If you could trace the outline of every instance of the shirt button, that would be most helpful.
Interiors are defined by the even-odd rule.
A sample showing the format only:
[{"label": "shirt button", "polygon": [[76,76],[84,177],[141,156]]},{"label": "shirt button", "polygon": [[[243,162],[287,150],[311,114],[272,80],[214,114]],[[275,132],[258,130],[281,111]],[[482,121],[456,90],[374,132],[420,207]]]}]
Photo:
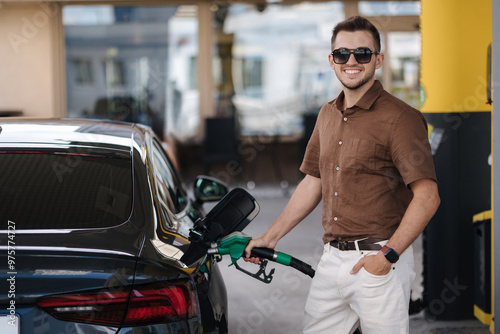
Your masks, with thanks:
[{"label": "shirt button", "polygon": [[343,120],[346,121],[347,121],[347,117],[344,117]]},{"label": "shirt button", "polygon": [[338,196],[338,192],[335,192],[334,195],[336,198]]},{"label": "shirt button", "polygon": [[338,217],[334,217],[334,221],[338,221]]},{"label": "shirt button", "polygon": [[339,145],[342,145],[344,143],[341,141],[339,141]]},{"label": "shirt button", "polygon": [[338,165],[335,169],[338,171],[339,169],[340,171],[340,167]]}]

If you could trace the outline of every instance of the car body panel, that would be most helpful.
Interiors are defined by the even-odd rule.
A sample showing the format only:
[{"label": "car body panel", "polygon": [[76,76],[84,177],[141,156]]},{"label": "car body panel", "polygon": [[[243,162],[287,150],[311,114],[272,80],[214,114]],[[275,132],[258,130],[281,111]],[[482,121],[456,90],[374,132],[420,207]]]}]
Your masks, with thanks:
[{"label": "car body panel", "polygon": [[[181,183],[175,170],[170,170],[175,187],[182,198],[182,210],[176,212],[166,209],[159,199],[160,183],[158,176],[159,163],[173,169],[172,165],[150,128],[135,124],[85,120],[55,120],[1,120],[0,125],[0,157],[7,152],[21,154],[44,152],[63,154],[66,159],[62,170],[67,175],[83,164],[77,159],[91,156],[130,160],[132,186],[130,213],[121,223],[100,228],[76,228],[22,229],[23,221],[15,221],[15,248],[8,248],[9,233],[6,224],[0,227],[0,251],[15,250],[15,290],[16,313],[21,318],[21,333],[133,333],[140,332],[193,333],[219,333],[219,327],[226,328],[227,300],[225,286],[213,257],[205,257],[189,268],[179,260],[189,244],[188,233],[196,220],[204,216],[203,207],[194,200]],[[179,321],[121,328],[59,320],[35,305],[36,301],[45,296],[108,288],[117,289],[141,285],[149,282],[166,281],[180,278],[191,281],[195,287],[198,312],[196,317]],[[0,316],[9,312],[3,306],[9,304],[8,287],[4,288],[8,272],[5,261],[1,266]],[[94,177],[89,170],[87,177],[90,181]]]}]

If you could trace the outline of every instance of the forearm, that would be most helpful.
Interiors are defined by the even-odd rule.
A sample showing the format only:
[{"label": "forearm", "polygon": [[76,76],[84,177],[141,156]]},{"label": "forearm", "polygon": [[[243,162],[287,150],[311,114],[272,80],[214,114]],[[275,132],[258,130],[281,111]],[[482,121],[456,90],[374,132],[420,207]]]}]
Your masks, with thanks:
[{"label": "forearm", "polygon": [[274,246],[277,242],[313,211],[321,200],[322,191],[321,190],[321,179],[307,175],[299,184],[296,190],[282,213],[261,238],[265,239]]},{"label": "forearm", "polygon": [[[387,243],[387,246],[394,249],[398,254],[402,254],[421,233],[438,208],[440,202],[436,182],[430,179],[425,179],[413,182],[410,186],[414,195],[397,230]],[[353,268],[351,272],[353,274],[357,273],[362,266],[369,272],[378,275],[385,275],[390,270],[391,265],[387,260],[382,252],[378,252],[376,256],[370,256],[362,258]]]},{"label": "forearm", "polygon": [[416,183],[411,185],[414,195],[397,230],[388,242],[388,247],[393,248],[399,254],[403,253],[423,231],[430,220],[435,213],[439,205],[440,201],[436,184],[434,181],[426,179],[427,180],[421,180]]}]

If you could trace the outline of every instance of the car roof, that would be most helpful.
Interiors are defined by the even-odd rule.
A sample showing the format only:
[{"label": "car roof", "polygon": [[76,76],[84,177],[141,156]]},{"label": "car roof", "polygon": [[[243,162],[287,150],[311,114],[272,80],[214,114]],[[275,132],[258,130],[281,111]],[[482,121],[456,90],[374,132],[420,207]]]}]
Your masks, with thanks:
[{"label": "car roof", "polygon": [[0,119],[0,146],[31,147],[53,145],[70,147],[75,146],[91,146],[117,150],[122,150],[130,152],[134,145],[142,146],[144,142],[144,133],[147,129],[134,123],[116,122],[101,120],[57,119]]}]

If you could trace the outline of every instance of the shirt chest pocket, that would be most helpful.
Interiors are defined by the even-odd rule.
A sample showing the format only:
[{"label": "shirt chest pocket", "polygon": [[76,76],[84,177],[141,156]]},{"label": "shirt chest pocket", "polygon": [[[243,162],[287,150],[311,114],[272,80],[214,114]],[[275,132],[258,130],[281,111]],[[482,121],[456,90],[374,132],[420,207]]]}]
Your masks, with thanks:
[{"label": "shirt chest pocket", "polygon": [[376,167],[376,144],[370,141],[364,139],[354,138],[354,139],[345,141],[340,149],[340,163],[345,169],[353,171],[373,171]]}]

